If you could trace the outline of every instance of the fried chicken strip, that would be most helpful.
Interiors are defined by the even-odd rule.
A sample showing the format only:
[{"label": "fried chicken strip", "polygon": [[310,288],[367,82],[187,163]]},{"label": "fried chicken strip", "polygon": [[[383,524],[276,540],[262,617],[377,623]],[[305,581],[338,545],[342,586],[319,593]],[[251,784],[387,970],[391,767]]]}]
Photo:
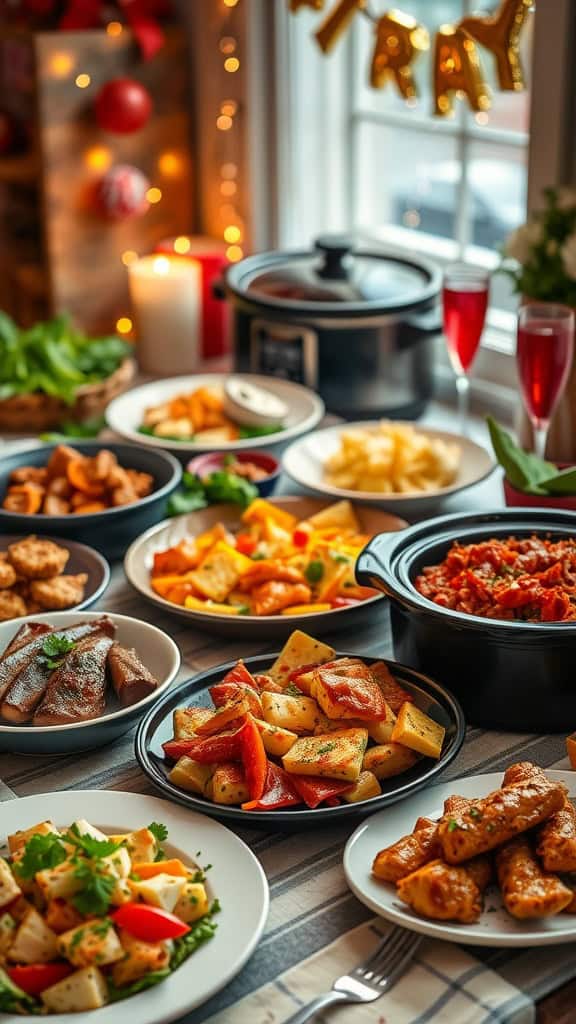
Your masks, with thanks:
[{"label": "fried chicken strip", "polygon": [[[418,818],[412,834],[403,837],[377,854],[372,865],[372,873],[378,878],[387,882],[396,883],[428,862],[439,857],[440,849],[438,834],[438,823],[428,819]],[[471,806],[469,801],[459,796],[451,796],[444,803],[444,814],[450,815]]]},{"label": "fried chicken strip", "polygon": [[468,809],[443,818],[439,826],[439,837],[444,859],[450,864],[458,864],[491,850],[520,834],[544,822],[563,807],[565,798],[564,787],[546,780],[542,781],[537,780],[496,790],[483,799],[477,801]]},{"label": "fried chicken strip", "polygon": [[401,900],[409,905],[419,915],[436,920],[449,920],[464,923],[473,923],[478,920],[482,911],[482,893],[491,880],[491,866],[488,857],[480,857],[467,863],[465,867],[449,865],[439,859],[433,860],[399,881],[397,891]]},{"label": "fried chicken strip", "polygon": [[522,834],[509,841],[496,852],[497,873],[505,908],[516,919],[543,918],[558,914],[572,902],[573,892],[557,876],[542,869],[534,853],[529,839]]},{"label": "fried chicken strip", "polygon": [[[561,809],[549,818],[539,831],[536,852],[541,859],[545,870],[549,872],[576,872],[576,810],[565,793],[564,803]],[[546,781],[546,776],[541,768],[528,762],[521,762],[508,768],[504,776],[504,784],[517,784],[530,780]]]}]

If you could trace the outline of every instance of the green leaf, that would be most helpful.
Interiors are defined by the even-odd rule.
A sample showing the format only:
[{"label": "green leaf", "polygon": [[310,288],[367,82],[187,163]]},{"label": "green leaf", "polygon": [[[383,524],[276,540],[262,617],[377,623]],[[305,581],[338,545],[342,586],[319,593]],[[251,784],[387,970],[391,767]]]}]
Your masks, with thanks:
[{"label": "green leaf", "polygon": [[208,502],[204,494],[194,493],[187,493],[183,491],[177,491],[168,499],[167,506],[167,514],[171,517],[190,513],[207,507]]},{"label": "green leaf", "polygon": [[216,901],[215,901],[209,914],[199,920],[185,936],[175,940],[173,952],[170,961],[170,967],[173,971],[178,967],[194,952],[205,942],[213,938],[217,928],[217,923],[213,921],[213,914],[218,912],[220,908]]},{"label": "green leaf", "polygon": [[499,463],[504,469],[507,480],[517,489],[528,493],[539,494],[544,493],[541,486],[541,482],[552,475],[555,469],[554,465],[533,454],[524,452],[514,441],[510,434],[497,424],[492,417],[488,416],[487,422],[494,452]]},{"label": "green leaf", "polygon": [[123,987],[119,987],[114,984],[110,976],[107,977],[109,999],[111,1003],[123,1000],[157,985],[166,979],[172,972],[170,968],[151,972],[147,974],[135,981]]},{"label": "green leaf", "polygon": [[87,834],[81,833],[77,825],[74,823],[65,835],[65,840],[75,846],[77,850],[83,853],[90,858],[102,859],[111,855],[123,846],[123,842],[116,842],[112,840],[99,840]]},{"label": "green leaf", "polygon": [[323,562],[319,560],[313,560],[305,567],[304,574],[309,583],[314,584],[318,583],[323,578],[325,570]]},{"label": "green leaf", "polygon": [[539,481],[539,486],[547,493],[553,495],[576,495],[576,467],[569,467]]},{"label": "green leaf", "polygon": [[15,867],[15,873],[25,879],[33,879],[38,871],[56,867],[66,859],[66,850],[62,842],[62,838],[54,833],[49,833],[45,835],[37,834],[32,836],[25,846],[24,854]]},{"label": "green leaf", "polygon": [[64,660],[62,656],[75,648],[76,643],[64,636],[60,636],[53,634],[48,637],[44,642],[42,646],[42,652],[38,660],[49,668],[56,669],[62,665]]},{"label": "green leaf", "polygon": [[82,885],[82,889],[69,899],[80,913],[89,916],[103,916],[108,912],[111,901],[111,897],[117,883],[117,878],[106,872],[106,866],[94,861],[87,860],[78,857],[75,863],[74,876]]},{"label": "green leaf", "polygon": [[203,482],[206,496],[210,502],[223,502],[237,504],[242,508],[247,508],[258,495],[258,490],[256,486],[246,479],[224,470],[218,470],[210,474]]},{"label": "green leaf", "polygon": [[165,842],[168,837],[168,830],[166,826],[161,823],[153,822],[148,825],[148,829],[154,836],[158,843]]},{"label": "green leaf", "polygon": [[24,1015],[35,1015],[43,1012],[39,1001],[28,995],[11,981],[7,973],[0,967],[0,1013]]},{"label": "green leaf", "polygon": [[275,434],[283,429],[282,425],[262,426],[243,426],[239,426],[239,435],[240,439],[244,439],[255,438]]}]

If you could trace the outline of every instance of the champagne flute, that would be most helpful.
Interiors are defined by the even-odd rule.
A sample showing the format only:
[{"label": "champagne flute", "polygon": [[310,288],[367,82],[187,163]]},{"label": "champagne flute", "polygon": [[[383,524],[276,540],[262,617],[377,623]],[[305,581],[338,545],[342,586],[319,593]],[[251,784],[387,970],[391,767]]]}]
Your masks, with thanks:
[{"label": "champagne flute", "polygon": [[574,346],[574,313],[569,307],[556,304],[526,304],[520,308],[518,319],[517,362],[520,383],[525,407],[533,427],[535,454],[544,459],[550,419],[566,385],[572,362]]},{"label": "champagne flute", "polygon": [[444,330],[448,352],[456,377],[460,430],[462,434],[466,433],[469,405],[469,383],[468,374],[479,346],[485,321],[489,294],[489,274],[484,270],[460,263],[448,266],[444,272],[443,297]]}]

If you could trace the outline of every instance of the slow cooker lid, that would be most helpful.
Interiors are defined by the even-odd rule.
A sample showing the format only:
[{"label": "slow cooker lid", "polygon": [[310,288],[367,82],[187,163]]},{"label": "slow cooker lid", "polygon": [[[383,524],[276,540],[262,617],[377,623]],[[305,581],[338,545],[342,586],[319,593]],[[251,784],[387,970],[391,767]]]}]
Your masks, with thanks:
[{"label": "slow cooker lid", "polygon": [[319,312],[352,312],[352,307],[357,312],[379,311],[392,313],[422,303],[437,294],[439,289],[439,271],[433,266],[417,258],[400,258],[389,253],[355,250],[350,240],[340,236],[325,236],[317,240],[314,251],[290,253],[274,252],[247,259],[228,270],[228,282],[237,290],[257,300],[298,309],[314,307]]}]

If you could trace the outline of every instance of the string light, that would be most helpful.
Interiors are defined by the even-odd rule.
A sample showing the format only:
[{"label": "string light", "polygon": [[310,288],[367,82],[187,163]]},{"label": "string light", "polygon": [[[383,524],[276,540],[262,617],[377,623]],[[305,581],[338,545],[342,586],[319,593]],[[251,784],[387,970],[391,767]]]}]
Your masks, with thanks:
[{"label": "string light", "polygon": [[177,153],[169,151],[164,153],[159,157],[158,166],[160,173],[167,177],[177,177],[181,174],[183,166],[183,161],[181,156]]},{"label": "string light", "polygon": [[217,118],[216,122],[216,126],[218,130],[222,131],[226,131],[230,130],[233,126],[233,121],[231,117],[223,114]]},{"label": "string light", "polygon": [[227,100],[221,103],[220,110],[222,114],[230,117],[234,117],[237,112],[238,106],[235,100]]},{"label": "string light", "polygon": [[118,333],[123,334],[127,334],[131,332],[133,327],[133,321],[128,317],[120,317],[116,323],[116,329]]},{"label": "string light", "polygon": [[230,8],[232,8],[236,6],[238,2],[238,0],[223,0],[224,6]]},{"label": "string light", "polygon": [[230,245],[226,250],[226,256],[231,263],[240,261],[243,257],[244,253],[242,248],[238,245]]},{"label": "string light", "polygon": [[225,181],[227,180],[221,182],[220,187],[220,191],[223,196],[229,197],[235,195],[237,191],[237,184],[233,181]]},{"label": "string light", "polygon": [[238,58],[234,57],[228,57],[224,62],[224,69],[230,73],[234,73],[238,71],[240,66],[240,62]]},{"label": "string light", "polygon": [[81,73],[75,78],[75,83],[77,87],[82,89],[86,88],[90,85],[91,81],[90,75],[85,73]]},{"label": "string light", "polygon": [[146,200],[151,204],[156,204],[160,202],[162,198],[162,192],[160,188],[154,186],[149,188],[146,192]]},{"label": "string light", "polygon": [[[243,232],[242,219],[235,205],[235,198],[238,192],[237,178],[239,171],[238,164],[229,150],[230,145],[237,143],[235,131],[239,107],[237,100],[226,98],[220,102],[220,109],[216,121],[216,127],[227,141],[221,145],[226,147],[220,167],[220,177],[219,190],[223,200],[219,210],[222,228],[222,237],[226,245],[226,257],[231,264],[244,258],[244,250],[240,244],[243,240]],[[228,21],[218,41],[219,52],[224,56],[223,69],[226,73],[235,74],[240,68],[240,58],[238,54],[238,38],[228,30],[228,26],[232,27],[232,22]],[[233,8],[237,6],[238,0],[222,0],[226,8]]]},{"label": "string light", "polygon": [[229,36],[221,38],[219,46],[221,52],[226,55],[232,54],[236,51],[237,42],[234,37]]},{"label": "string light", "polygon": [[114,37],[121,35],[123,28],[121,23],[117,21],[110,21],[106,27],[106,31],[109,36]]},{"label": "string light", "polygon": [[224,230],[223,234],[225,242],[232,243],[237,243],[241,241],[242,237],[242,233],[240,228],[236,225],[228,225]]},{"label": "string light", "polygon": [[138,255],[136,251],[132,250],[126,250],[121,257],[122,262],[126,267],[138,260]]},{"label": "string light", "polygon": [[229,162],[222,164],[221,169],[221,177],[224,179],[234,179],[237,175],[238,169],[236,163]]},{"label": "string light", "polygon": [[104,172],[111,166],[112,160],[112,153],[106,146],[94,146],[85,151],[84,156],[84,162],[91,170]]},{"label": "string light", "polygon": [[173,244],[173,248],[176,253],[180,255],[185,255],[190,251],[191,247],[191,242],[189,238],[185,236],[180,236],[175,239]]},{"label": "string light", "polygon": [[51,75],[56,78],[64,78],[68,76],[73,69],[75,64],[75,60],[71,54],[62,52],[52,55],[48,63],[48,69]]}]

